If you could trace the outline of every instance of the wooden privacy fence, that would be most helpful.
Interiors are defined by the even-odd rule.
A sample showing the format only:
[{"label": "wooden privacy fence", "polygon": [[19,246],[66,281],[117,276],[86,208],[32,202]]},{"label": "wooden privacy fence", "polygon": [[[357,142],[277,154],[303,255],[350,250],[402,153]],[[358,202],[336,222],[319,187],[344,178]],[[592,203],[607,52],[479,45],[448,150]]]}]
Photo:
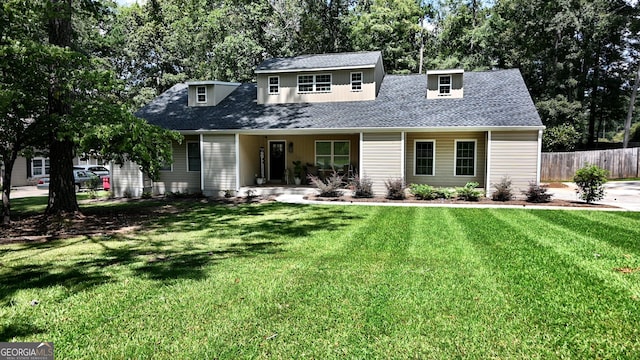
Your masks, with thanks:
[{"label": "wooden privacy fence", "polygon": [[640,147],[636,148],[618,149],[571,152],[542,153],[541,162],[541,181],[545,182],[561,180],[566,181],[571,181],[576,171],[587,164],[594,164],[609,171],[609,178],[614,179],[640,177]]}]

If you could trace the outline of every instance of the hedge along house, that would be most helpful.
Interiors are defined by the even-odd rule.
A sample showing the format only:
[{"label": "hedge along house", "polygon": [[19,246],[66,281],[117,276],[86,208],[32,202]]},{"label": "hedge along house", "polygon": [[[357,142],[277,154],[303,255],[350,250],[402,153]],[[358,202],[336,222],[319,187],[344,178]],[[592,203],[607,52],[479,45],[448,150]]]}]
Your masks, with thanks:
[{"label": "hedge along house", "polygon": [[371,178],[377,195],[385,194],[385,179],[404,178],[407,183],[424,183],[435,186],[462,186],[469,182],[477,182],[490,193],[492,185],[509,176],[515,190],[525,189],[530,181],[539,182],[542,123],[519,71],[515,69],[480,72],[465,72],[461,69],[428,71],[426,75],[385,75],[380,51],[300,56],[266,60],[256,69],[257,83],[243,84],[212,81],[200,81],[175,85],[139,111],[137,115],[150,123],[181,132],[185,138],[183,144],[174,144],[173,163],[161,171],[160,180],[152,183],[145,178],[134,164],[113,167],[113,188],[116,196],[122,196],[125,191],[134,196],[141,195],[144,189],[155,193],[174,192],[202,192],[209,196],[219,196],[226,190],[235,190],[256,184],[256,178],[264,177],[267,183],[281,184],[287,180],[294,161],[301,161],[320,173],[335,169],[352,169]]}]

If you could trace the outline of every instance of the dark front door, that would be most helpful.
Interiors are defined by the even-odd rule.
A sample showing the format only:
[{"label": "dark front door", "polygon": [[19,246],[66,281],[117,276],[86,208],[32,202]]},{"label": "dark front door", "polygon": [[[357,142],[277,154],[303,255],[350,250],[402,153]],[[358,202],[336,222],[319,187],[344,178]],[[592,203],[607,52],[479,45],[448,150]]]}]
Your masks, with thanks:
[{"label": "dark front door", "polygon": [[285,158],[285,141],[275,141],[269,143],[269,172],[270,180],[282,180],[284,176],[284,172],[286,167]]}]

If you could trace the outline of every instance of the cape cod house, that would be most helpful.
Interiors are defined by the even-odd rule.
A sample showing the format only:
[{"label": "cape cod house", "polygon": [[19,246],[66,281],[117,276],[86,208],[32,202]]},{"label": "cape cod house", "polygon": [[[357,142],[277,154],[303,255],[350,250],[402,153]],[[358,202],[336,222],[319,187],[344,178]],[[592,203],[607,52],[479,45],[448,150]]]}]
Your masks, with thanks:
[{"label": "cape cod house", "polygon": [[477,182],[490,193],[493,185],[506,176],[510,177],[515,190],[525,189],[530,181],[539,182],[542,123],[518,69],[467,73],[461,69],[428,71],[426,75],[385,75],[380,51],[297,56],[265,60],[256,70],[257,82],[244,84],[215,81],[199,81],[177,84],[159,96],[136,114],[149,122],[182,133],[185,139],[182,144],[173,144],[173,164],[161,171],[160,180],[152,183],[142,175],[135,164],[112,167],[113,190],[118,197],[126,192],[137,197],[145,189],[154,193],[175,192],[200,192],[215,197],[225,190],[235,190],[256,184],[256,178],[264,177],[267,183],[280,184],[287,180],[294,161],[299,161],[321,174],[331,169],[354,171],[372,178],[375,192],[382,196],[385,192],[384,180],[402,177],[408,183],[424,183],[435,186],[463,186],[469,182]]}]

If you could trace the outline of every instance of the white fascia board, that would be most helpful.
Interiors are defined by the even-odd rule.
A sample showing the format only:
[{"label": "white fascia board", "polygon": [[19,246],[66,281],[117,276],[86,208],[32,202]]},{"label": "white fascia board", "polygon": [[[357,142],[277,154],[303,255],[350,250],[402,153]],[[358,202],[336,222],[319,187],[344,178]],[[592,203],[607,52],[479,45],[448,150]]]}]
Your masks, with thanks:
[{"label": "white fascia board", "polygon": [[429,75],[444,75],[455,74],[464,73],[464,69],[446,69],[442,70],[427,70],[426,74]]},{"label": "white fascia board", "polygon": [[220,85],[235,86],[239,86],[242,84],[240,83],[231,82],[227,82],[212,80],[205,80],[203,81],[195,81],[187,82],[185,83],[189,86],[208,85]]},{"label": "white fascia board", "polygon": [[329,71],[348,70],[371,69],[375,68],[375,64],[368,64],[370,65],[352,66],[329,67],[313,68],[284,69],[259,70],[254,71],[257,74],[265,74],[288,73],[299,73],[314,72]]},{"label": "white fascia board", "polygon": [[196,135],[205,133],[228,134],[265,135],[297,135],[320,134],[337,134],[341,133],[348,134],[365,132],[363,133],[405,132],[409,133],[416,132],[469,132],[500,131],[539,131],[544,129],[544,126],[530,126],[508,127],[431,127],[409,128],[394,127],[374,128],[315,128],[293,129],[259,129],[211,130],[203,129],[197,130],[179,131],[184,135]]}]

